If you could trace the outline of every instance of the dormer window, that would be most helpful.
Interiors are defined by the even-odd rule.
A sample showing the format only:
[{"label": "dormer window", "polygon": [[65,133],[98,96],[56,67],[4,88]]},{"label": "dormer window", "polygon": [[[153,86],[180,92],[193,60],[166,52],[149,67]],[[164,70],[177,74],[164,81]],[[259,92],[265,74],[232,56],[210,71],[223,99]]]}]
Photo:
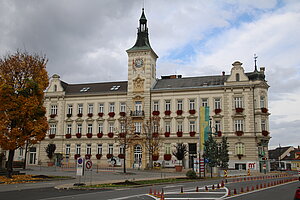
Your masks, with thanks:
[{"label": "dormer window", "polygon": [[236,81],[240,81],[240,74],[238,73],[236,73]]}]

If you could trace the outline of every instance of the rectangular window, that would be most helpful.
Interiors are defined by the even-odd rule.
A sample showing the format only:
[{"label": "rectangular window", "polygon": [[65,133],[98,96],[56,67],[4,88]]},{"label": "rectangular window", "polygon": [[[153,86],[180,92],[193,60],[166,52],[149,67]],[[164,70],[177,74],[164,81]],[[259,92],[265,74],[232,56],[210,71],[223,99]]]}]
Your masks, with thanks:
[{"label": "rectangular window", "polygon": [[219,98],[215,98],[214,101],[214,105],[215,109],[221,109],[221,99]]},{"label": "rectangular window", "polygon": [[109,132],[113,133],[114,131],[114,123],[109,123]]},{"label": "rectangular window", "polygon": [[171,144],[167,143],[165,145],[165,154],[171,154]]},{"label": "rectangular window", "polygon": [[93,113],[93,104],[88,104],[88,113]]},{"label": "rectangular window", "polygon": [[135,104],[135,111],[138,111],[136,112],[141,111],[142,111],[142,102],[140,101],[136,101]]},{"label": "rectangular window", "polygon": [[69,104],[68,107],[67,114],[68,114],[72,115],[73,107],[73,105]]},{"label": "rectangular window", "polygon": [[119,153],[121,154],[125,154],[125,149],[123,143],[121,146],[120,144]]},{"label": "rectangular window", "polygon": [[53,115],[57,115],[57,105],[51,105],[50,114]]},{"label": "rectangular window", "polygon": [[120,105],[120,112],[126,112],[126,103],[125,102],[121,102]]},{"label": "rectangular window", "polygon": [[93,124],[88,124],[87,127],[87,133],[92,133],[93,131]]},{"label": "rectangular window", "polygon": [[82,124],[77,124],[77,133],[80,133],[81,135],[82,131]]},{"label": "rectangular window", "polygon": [[65,153],[66,155],[70,155],[70,149],[71,145],[70,144],[66,144],[65,147]]},{"label": "rectangular window", "polygon": [[165,103],[165,111],[170,111],[171,109],[171,101],[170,100],[166,100]]},{"label": "rectangular window", "polygon": [[203,98],[202,101],[202,106],[204,107],[208,107],[208,99],[207,98]]},{"label": "rectangular window", "polygon": [[120,125],[120,129],[121,133],[125,133],[126,132],[125,123],[122,123],[121,121]]},{"label": "rectangular window", "polygon": [[104,104],[103,103],[99,103],[99,113],[104,113]]},{"label": "rectangular window", "polygon": [[99,123],[98,126],[98,133],[103,133],[103,123]]},{"label": "rectangular window", "polygon": [[158,124],[154,122],[152,128],[153,126],[153,131],[154,133],[158,133],[159,132],[159,128]]},{"label": "rectangular window", "polygon": [[235,153],[237,154],[244,155],[245,153],[245,147],[243,143],[237,143],[235,146]]},{"label": "rectangular window", "polygon": [[171,132],[171,126],[170,122],[165,122],[165,132]]},{"label": "rectangular window", "polygon": [[72,134],[72,124],[67,124],[67,134]]},{"label": "rectangular window", "polygon": [[21,148],[19,148],[19,156],[22,157],[23,157],[24,150],[21,146]]},{"label": "rectangular window", "polygon": [[83,104],[78,104],[78,114],[82,114],[83,112]]},{"label": "rectangular window", "polygon": [[196,131],[195,128],[195,121],[190,121],[189,124],[189,131],[191,132],[195,132]]},{"label": "rectangular window", "polygon": [[153,104],[153,111],[159,111],[159,101],[154,101]]},{"label": "rectangular window", "polygon": [[195,110],[195,99],[190,99],[189,102],[189,110]]},{"label": "rectangular window", "polygon": [[265,105],[265,97],[264,96],[260,96],[260,108],[266,108]]},{"label": "rectangular window", "polygon": [[177,100],[177,110],[183,110],[183,101],[181,100]]},{"label": "rectangular window", "polygon": [[177,132],[182,132],[183,130],[183,123],[181,122],[177,122]]},{"label": "rectangular window", "polygon": [[113,154],[113,144],[109,144],[108,147],[108,154]]},{"label": "rectangular window", "polygon": [[221,122],[218,120],[216,120],[215,123],[215,128],[216,130],[215,129],[216,132],[221,131]]},{"label": "rectangular window", "polygon": [[140,122],[136,122],[134,123],[135,127],[135,133],[141,133],[142,126]]},{"label": "rectangular window", "polygon": [[92,149],[91,148],[91,144],[86,144],[86,154],[90,154],[91,156]]},{"label": "rectangular window", "polygon": [[81,144],[76,144],[76,154],[81,154]]},{"label": "rectangular window", "polygon": [[49,134],[56,134],[56,130],[57,128],[56,124],[50,124]]},{"label": "rectangular window", "polygon": [[102,144],[98,144],[97,147],[97,154],[102,154]]},{"label": "rectangular window", "polygon": [[243,104],[242,101],[243,101],[242,97],[235,97],[234,100],[234,104],[235,108],[243,108]]},{"label": "rectangular window", "polygon": [[261,130],[264,131],[266,130],[266,121],[265,120],[261,120]]},{"label": "rectangular window", "polygon": [[244,129],[244,120],[235,120],[235,131],[243,131]]},{"label": "rectangular window", "polygon": [[115,103],[111,102],[110,104],[109,102],[109,112],[115,112]]}]

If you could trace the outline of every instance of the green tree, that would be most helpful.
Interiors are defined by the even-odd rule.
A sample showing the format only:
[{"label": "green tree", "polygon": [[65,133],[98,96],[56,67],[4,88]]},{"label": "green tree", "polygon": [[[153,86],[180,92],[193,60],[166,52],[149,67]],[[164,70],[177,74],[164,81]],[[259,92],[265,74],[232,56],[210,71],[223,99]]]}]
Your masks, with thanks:
[{"label": "green tree", "polygon": [[26,142],[33,144],[44,139],[49,126],[45,116],[46,110],[43,105],[44,99],[44,91],[48,85],[48,77],[46,69],[47,59],[36,55],[31,55],[17,51],[15,54],[5,56],[3,59],[0,59],[0,145],[2,149],[9,151],[7,167],[7,176],[11,179],[13,170],[12,166],[14,153],[17,148],[24,146]]},{"label": "green tree", "polygon": [[203,157],[208,160],[208,165],[211,169],[211,178],[212,176],[212,168],[217,166],[219,164],[218,153],[218,145],[216,141],[213,138],[212,134],[209,134],[208,138],[204,143],[204,150]]},{"label": "green tree", "polygon": [[219,160],[219,164],[221,168],[226,169],[228,168],[229,156],[228,152],[228,148],[227,137],[224,137],[223,135],[221,143],[219,145],[219,155],[218,153]]}]

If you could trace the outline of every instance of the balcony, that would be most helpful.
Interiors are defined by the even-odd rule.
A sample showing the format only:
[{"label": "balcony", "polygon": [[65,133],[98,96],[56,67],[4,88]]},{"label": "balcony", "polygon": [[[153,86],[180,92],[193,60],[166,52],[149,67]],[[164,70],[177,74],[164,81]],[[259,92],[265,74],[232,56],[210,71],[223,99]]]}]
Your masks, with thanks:
[{"label": "balcony", "polygon": [[144,117],[144,111],[131,111],[130,114],[131,117]]}]

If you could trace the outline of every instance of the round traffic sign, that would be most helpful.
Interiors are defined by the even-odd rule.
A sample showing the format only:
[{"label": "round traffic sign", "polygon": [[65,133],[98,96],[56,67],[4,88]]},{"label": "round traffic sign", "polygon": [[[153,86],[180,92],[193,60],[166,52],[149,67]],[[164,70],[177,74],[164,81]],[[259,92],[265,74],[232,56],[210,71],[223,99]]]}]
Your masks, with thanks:
[{"label": "round traffic sign", "polygon": [[86,163],[86,169],[91,169],[92,167],[92,161],[90,160],[89,159]]},{"label": "round traffic sign", "polygon": [[78,164],[82,164],[83,163],[83,159],[82,158],[78,158]]}]

